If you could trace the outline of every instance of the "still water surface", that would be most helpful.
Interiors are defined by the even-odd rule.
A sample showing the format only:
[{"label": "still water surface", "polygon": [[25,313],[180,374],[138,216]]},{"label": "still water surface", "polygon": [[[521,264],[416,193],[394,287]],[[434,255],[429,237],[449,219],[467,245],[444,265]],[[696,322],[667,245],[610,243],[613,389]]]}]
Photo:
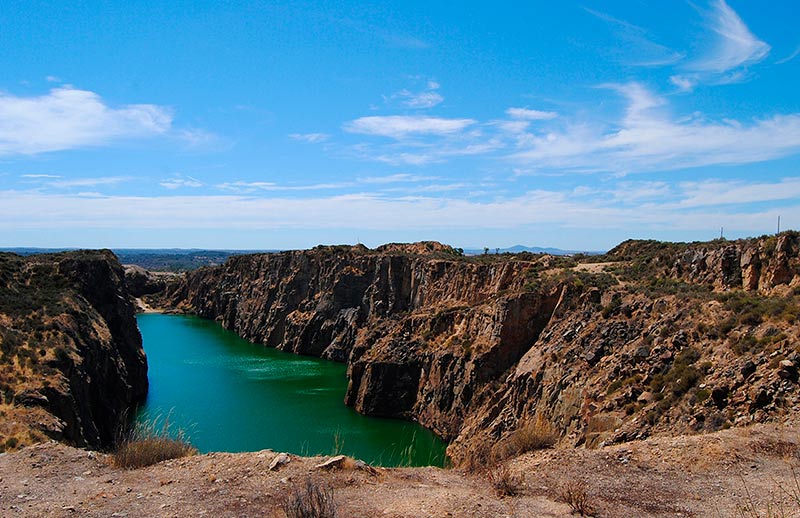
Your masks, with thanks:
[{"label": "still water surface", "polygon": [[329,454],[339,452],[379,465],[443,465],[445,444],[431,432],[414,423],[363,416],[343,404],[347,381],[344,364],[286,353],[250,343],[212,321],[190,316],[155,314],[141,314],[137,318],[148,360],[150,389],[147,401],[137,417],[141,421],[169,415],[170,425],[185,430],[191,441],[201,452],[218,451],[236,452],[269,449],[300,454]]}]

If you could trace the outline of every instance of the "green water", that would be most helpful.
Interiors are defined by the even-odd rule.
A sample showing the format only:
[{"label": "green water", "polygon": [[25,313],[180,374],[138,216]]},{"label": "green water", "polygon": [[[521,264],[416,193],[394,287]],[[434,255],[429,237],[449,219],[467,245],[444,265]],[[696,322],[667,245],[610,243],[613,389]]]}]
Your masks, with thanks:
[{"label": "green water", "polygon": [[148,360],[150,389],[147,401],[138,417],[141,421],[168,414],[170,425],[185,430],[191,441],[201,452],[220,451],[236,452],[269,449],[300,454],[328,454],[339,452],[379,465],[443,465],[445,444],[431,432],[414,423],[363,416],[343,404],[346,385],[345,365],[316,358],[299,356],[252,344],[214,322],[190,316],[143,314],[137,318]]}]

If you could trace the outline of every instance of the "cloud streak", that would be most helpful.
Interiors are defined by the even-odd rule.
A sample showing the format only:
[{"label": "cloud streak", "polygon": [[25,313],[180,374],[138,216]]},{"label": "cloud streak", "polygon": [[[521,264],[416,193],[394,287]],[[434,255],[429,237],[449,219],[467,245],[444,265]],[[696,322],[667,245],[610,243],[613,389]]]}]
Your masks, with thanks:
[{"label": "cloud streak", "polygon": [[371,116],[358,118],[345,124],[343,128],[346,132],[375,136],[387,137],[395,139],[403,139],[410,136],[419,135],[448,135],[456,133],[475,123],[474,119],[457,119],[423,116],[396,116]]},{"label": "cloud streak", "polygon": [[[511,229],[543,224],[564,228],[595,229],[621,229],[637,233],[651,229],[706,230],[717,225],[757,232],[770,227],[779,211],[788,224],[800,222],[800,177],[791,177],[775,182],[712,181],[683,183],[672,187],[656,182],[620,182],[602,191],[589,186],[563,191],[536,189],[528,190],[511,197],[473,200],[457,195],[426,196],[424,190],[393,196],[375,193],[341,194],[300,198],[276,196],[206,195],[150,197],[136,196],[87,196],[43,193],[36,191],[0,191],[0,229],[53,228],[94,228],[253,229],[340,228],[387,230],[393,229],[416,230],[439,228],[475,229]],[[784,200],[782,207],[752,208],[750,201],[774,202]],[[431,191],[446,192],[456,186],[444,184],[431,187]]]},{"label": "cloud streak", "polygon": [[514,119],[529,121],[540,120],[551,120],[559,116],[557,112],[536,110],[525,108],[508,108],[505,113],[510,117]]}]

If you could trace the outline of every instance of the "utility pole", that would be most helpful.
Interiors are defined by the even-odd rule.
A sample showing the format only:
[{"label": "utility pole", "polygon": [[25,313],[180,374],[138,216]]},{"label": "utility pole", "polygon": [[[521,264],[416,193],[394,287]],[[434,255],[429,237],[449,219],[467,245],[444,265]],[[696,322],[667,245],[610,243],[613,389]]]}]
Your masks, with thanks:
[{"label": "utility pole", "polygon": [[723,237],[723,233],[724,227],[721,227],[720,234],[720,238],[721,240],[725,237]]},{"label": "utility pole", "polygon": [[782,216],[778,215],[777,220],[777,232],[779,235],[780,231],[780,223],[781,217]]}]

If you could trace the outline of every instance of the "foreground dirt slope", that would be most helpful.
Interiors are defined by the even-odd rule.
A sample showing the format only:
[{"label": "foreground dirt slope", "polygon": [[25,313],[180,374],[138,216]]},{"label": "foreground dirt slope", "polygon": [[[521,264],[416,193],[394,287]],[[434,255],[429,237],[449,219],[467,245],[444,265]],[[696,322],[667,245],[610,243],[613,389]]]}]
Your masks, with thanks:
[{"label": "foreground dirt slope", "polygon": [[147,468],[129,471],[112,468],[108,456],[51,442],[0,455],[0,513],[4,516],[283,516],[278,503],[294,486],[310,478],[318,484],[332,488],[340,517],[570,517],[570,507],[559,500],[564,485],[572,481],[585,482],[589,501],[601,517],[692,517],[767,516],[768,506],[775,516],[800,516],[793,467],[798,466],[798,434],[793,422],[785,426],[760,425],[714,433],[670,438],[656,438],[597,449],[554,449],[524,455],[510,462],[511,471],[526,478],[522,496],[499,498],[484,475],[469,475],[459,471],[434,468],[377,469],[373,472],[349,468],[327,471],[314,467],[326,459],[293,457],[288,464],[272,472],[268,468],[278,454],[271,451],[237,454],[217,453],[169,461]]}]

